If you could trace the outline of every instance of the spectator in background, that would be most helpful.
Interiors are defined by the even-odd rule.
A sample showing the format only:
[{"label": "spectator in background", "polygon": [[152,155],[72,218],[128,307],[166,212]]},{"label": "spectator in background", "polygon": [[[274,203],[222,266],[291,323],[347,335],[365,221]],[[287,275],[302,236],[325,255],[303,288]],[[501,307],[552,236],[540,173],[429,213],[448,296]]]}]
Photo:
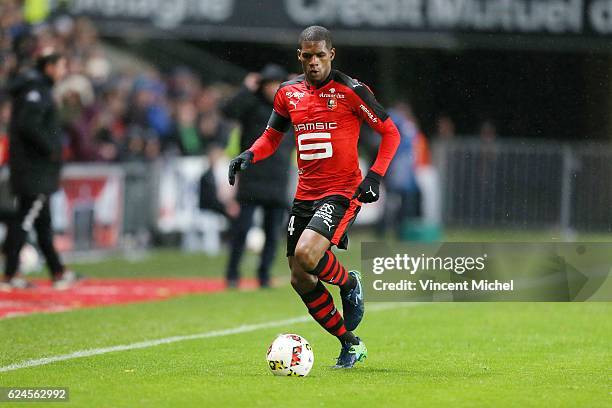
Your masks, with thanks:
[{"label": "spectator in background", "polygon": [[92,49],[93,49],[99,44],[97,31],[93,23],[88,19],[84,17],[80,17],[76,19],[72,28],[72,35],[67,38],[73,55],[84,57],[88,55]]},{"label": "spectator in background", "polygon": [[86,61],[85,66],[85,72],[92,82],[96,90],[102,88],[109,78],[111,73],[111,66],[110,62],[106,57],[101,47],[97,46],[92,51]]},{"label": "spectator in background", "polygon": [[449,115],[445,114],[441,114],[437,117],[436,124],[436,139],[441,140],[453,140],[456,134],[455,123]]},{"label": "spectator in background", "polygon": [[[169,80],[169,95],[174,98],[174,130],[172,140],[172,146],[177,148],[183,156],[206,156],[208,166],[200,178],[199,189],[199,209],[203,211],[201,220],[210,219],[210,211],[232,218],[236,216],[238,211],[237,204],[232,197],[223,197],[223,190],[218,190],[216,181],[221,168],[225,169],[224,154],[232,128],[231,124],[220,115],[219,108],[220,93],[216,85],[203,87],[197,77],[188,69],[184,67],[178,67],[172,73]],[[211,253],[218,251],[220,229],[209,224],[211,228],[206,227],[207,233],[200,236],[205,237],[200,248]],[[167,146],[166,151],[173,151],[172,147]],[[214,223],[218,223],[218,219],[214,218]],[[216,236],[213,240],[212,235]]]},{"label": "spectator in background", "polygon": [[0,37],[0,89],[5,89],[7,84],[6,83],[11,73],[15,71],[16,65],[16,59],[14,54],[10,50],[7,46],[7,44],[2,44],[3,37]]},{"label": "spectator in background", "polygon": [[132,160],[152,161],[156,159],[161,151],[161,141],[171,134],[172,123],[167,104],[166,95],[166,87],[160,79],[157,72],[151,72],[138,78],[134,83],[131,98],[131,102],[127,120],[129,125],[125,159]]},{"label": "spectator in background", "polygon": [[8,36],[5,38],[10,38],[12,41],[12,45],[10,53],[13,57],[12,61],[8,58],[3,59],[3,63],[11,65],[3,70],[3,74],[7,76],[3,79],[6,81],[9,77],[14,76],[29,69],[32,69],[34,64],[32,57],[37,47],[37,38],[32,34],[30,30],[24,30],[13,37]]},{"label": "spectator in background", "polygon": [[[224,154],[222,146],[213,146],[209,151],[207,155],[209,166],[200,179],[200,187],[199,208],[202,210],[208,210],[216,212],[223,215],[228,218],[232,219],[238,216],[240,209],[239,205],[235,201],[231,200],[225,202],[220,199],[218,194],[215,176],[215,168]],[[225,163],[222,164],[225,168]]]},{"label": "spectator in background", "polygon": [[[0,3],[0,28],[3,32],[3,45],[6,50],[12,49],[15,54],[16,60],[21,63],[26,58],[30,58],[34,49],[35,41],[34,37],[30,33],[29,27],[25,22],[21,6],[17,0],[5,0]],[[12,47],[8,44],[12,41]]]},{"label": "spectator in background", "polygon": [[121,87],[115,84],[111,84],[104,89],[100,98],[99,109],[99,114],[97,120],[97,129],[95,137],[98,142],[98,153],[101,158],[106,161],[117,161],[121,159],[125,150],[127,126],[125,120],[127,106],[126,99],[122,92]]},{"label": "spectator in background", "polygon": [[473,217],[481,223],[493,218],[494,210],[493,201],[496,194],[497,158],[497,146],[496,141],[498,136],[497,131],[497,127],[493,119],[485,118],[481,123],[479,127],[480,148],[475,158],[476,172],[476,176],[474,193],[476,202],[480,204],[476,206],[472,209]]},{"label": "spectator in background", "polygon": [[421,217],[421,197],[416,178],[416,168],[422,154],[423,145],[425,141],[424,136],[419,129],[410,104],[403,102],[396,104],[389,110],[389,114],[399,131],[401,137],[399,146],[384,181],[386,192],[385,208],[378,223],[377,233],[381,236],[385,234],[389,226],[394,225],[399,236],[404,220]]},{"label": "spectator in background", "polygon": [[9,163],[11,172],[10,181],[11,188],[17,197],[17,216],[10,222],[5,245],[6,262],[2,287],[8,289],[15,287],[23,288],[29,286],[26,281],[16,276],[19,265],[19,254],[28,234],[33,228],[36,230],[37,240],[51,273],[55,288],[62,289],[72,285],[77,279],[77,275],[64,267],[54,246],[49,199],[50,195],[58,189],[61,164],[62,139],[59,118],[52,94],[52,85],[62,79],[66,71],[66,58],[57,52],[47,51],[38,58],[35,70],[27,71],[16,79],[12,88],[13,108],[9,130],[10,138],[10,150]]},{"label": "spectator in background", "polygon": [[221,115],[217,110],[200,115],[198,122],[198,132],[202,148],[205,153],[207,153],[214,147],[219,147],[223,148],[227,145],[230,133],[232,129],[231,125]]},{"label": "spectator in background", "polygon": [[[257,272],[260,286],[268,287],[270,283],[269,271],[275,256],[280,229],[287,207],[290,153],[293,148],[293,141],[291,137],[284,137],[281,145],[274,155],[254,167],[248,172],[241,173],[238,185],[237,199],[240,205],[240,213],[231,228],[230,256],[226,271],[227,287],[236,287],[240,276],[239,265],[245,246],[246,236],[252,224],[255,210],[259,207],[263,208],[264,220],[265,243]],[[279,86],[287,77],[286,71],[280,66],[269,64],[259,73],[251,73],[246,76],[241,90],[223,106],[222,110],[226,117],[239,121],[241,127],[240,151],[248,149],[266,127],[270,112],[273,106],[274,97]]]},{"label": "spectator in background", "polygon": [[219,90],[214,87],[210,86],[203,89],[196,97],[196,103],[197,109],[199,114],[205,114],[217,111],[219,110],[220,99],[221,97]]},{"label": "spectator in background", "polygon": [[481,140],[486,143],[494,142],[497,137],[497,128],[493,120],[489,119],[486,119],[481,122],[479,129],[479,136]]},{"label": "spectator in background", "polygon": [[176,128],[174,137],[180,150],[183,155],[199,155],[203,153],[202,142],[198,132],[197,113],[197,109],[191,98],[185,98],[178,101],[176,105]]},{"label": "spectator in background", "polygon": [[96,141],[94,140],[98,113],[94,103],[94,93],[92,85],[88,78],[82,75],[71,75],[57,85],[55,94],[60,101],[60,115],[62,126],[67,137],[68,149],[64,156],[65,160],[81,162],[97,161],[101,159],[97,151]]},{"label": "spectator in background", "polygon": [[[218,189],[217,181],[221,171],[224,175],[227,163],[224,159],[224,153],[233,126],[220,114],[218,105],[219,93],[215,87],[207,87],[196,93],[183,91],[182,95],[187,95],[191,98],[185,103],[179,105],[179,109],[183,109],[185,118],[181,119],[183,123],[183,136],[181,140],[181,152],[188,155],[205,155],[209,166],[200,178],[199,203],[199,208],[205,212],[212,211],[223,215],[231,220],[238,215],[239,207],[233,197],[223,194],[223,190]],[[183,74],[185,83],[194,82],[190,78]],[[210,233],[220,233],[220,229],[211,228]],[[213,245],[204,244],[204,248],[213,249]],[[220,249],[217,244],[216,250]],[[199,102],[194,104],[193,100]],[[213,240],[208,243],[212,244]]]},{"label": "spectator in background", "polygon": [[161,147],[159,142],[159,138],[155,131],[149,128],[144,128],[136,124],[132,124],[127,128],[126,144],[125,149],[120,159],[125,162],[136,161],[143,162],[155,160],[159,155]]},{"label": "spectator in background", "polygon": [[462,160],[449,161],[448,159],[449,155],[456,138],[456,130],[455,123],[451,117],[451,116],[445,113],[440,113],[437,117],[436,121],[435,134],[432,145],[432,151],[433,161],[437,168],[441,170],[443,174],[453,173],[459,169],[449,169],[449,165],[457,166],[457,165],[462,163]]},{"label": "spectator in background", "polygon": [[197,106],[190,100],[180,100],[176,106],[176,121],[175,140],[182,154],[187,156],[208,154],[211,148],[218,147],[224,148],[227,144],[231,130],[231,125],[222,117],[218,111],[212,110],[198,115]]},{"label": "spectator in background", "polygon": [[175,68],[169,79],[169,92],[171,97],[178,100],[195,100],[201,90],[201,85],[199,79],[188,67],[180,66]]}]

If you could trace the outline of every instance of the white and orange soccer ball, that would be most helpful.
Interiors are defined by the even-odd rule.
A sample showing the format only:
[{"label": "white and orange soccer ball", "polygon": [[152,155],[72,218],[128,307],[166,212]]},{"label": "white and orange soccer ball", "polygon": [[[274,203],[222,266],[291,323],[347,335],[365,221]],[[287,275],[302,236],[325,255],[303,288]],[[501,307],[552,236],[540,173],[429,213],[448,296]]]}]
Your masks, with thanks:
[{"label": "white and orange soccer ball", "polygon": [[268,349],[266,357],[270,368],[273,374],[279,376],[298,376],[302,377],[308,375],[314,364],[314,355],[311,346],[306,339],[296,334],[280,334],[272,343]]}]

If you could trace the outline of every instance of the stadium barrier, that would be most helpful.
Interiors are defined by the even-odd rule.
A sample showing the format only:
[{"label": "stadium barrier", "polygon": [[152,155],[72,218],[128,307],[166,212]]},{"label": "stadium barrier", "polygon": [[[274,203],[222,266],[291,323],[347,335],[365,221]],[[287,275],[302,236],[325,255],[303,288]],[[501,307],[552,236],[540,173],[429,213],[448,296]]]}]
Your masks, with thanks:
[{"label": "stadium barrier", "polygon": [[[62,171],[61,189],[51,197],[51,208],[56,244],[60,251],[83,255],[105,251],[129,250],[149,245],[152,234],[176,234],[185,236],[189,233],[197,233],[199,241],[192,239],[189,244],[191,249],[218,250],[218,231],[225,226],[221,217],[199,209],[199,185],[201,174],[209,167],[205,158],[179,158],[152,163],[138,162],[115,164],[67,164]],[[7,167],[0,167],[0,210],[6,219],[16,207],[9,187],[9,173]],[[4,237],[6,227],[0,224],[0,240]]]},{"label": "stadium barrier", "polygon": [[446,226],[498,228],[546,228],[559,229],[570,237],[575,231],[608,232],[612,229],[612,183],[609,178],[612,173],[612,146],[593,143],[561,143],[512,139],[490,142],[463,138],[449,141],[436,141],[434,148],[434,161],[440,172],[443,201],[443,221]]}]

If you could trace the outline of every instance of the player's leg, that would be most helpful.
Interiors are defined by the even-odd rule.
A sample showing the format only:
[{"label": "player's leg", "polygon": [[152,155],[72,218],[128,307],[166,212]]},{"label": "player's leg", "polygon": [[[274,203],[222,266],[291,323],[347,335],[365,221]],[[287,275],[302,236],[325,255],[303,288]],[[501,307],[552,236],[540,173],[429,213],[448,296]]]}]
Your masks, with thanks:
[{"label": "player's leg", "polygon": [[232,221],[230,245],[230,254],[226,270],[226,283],[228,287],[237,287],[240,275],[239,272],[239,267],[242,256],[244,252],[245,245],[248,232],[251,227],[253,216],[256,206],[251,204],[241,203],[240,208],[240,212],[237,218]]},{"label": "player's leg", "polygon": [[314,254],[323,254],[329,246],[329,242],[326,238],[311,230],[305,229],[302,234],[295,249],[295,255],[289,257],[289,263],[291,270],[291,283],[294,289],[300,296],[307,307],[309,312],[318,323],[328,332],[339,339],[342,344],[358,344],[359,341],[352,332],[346,330],[342,314],[335,308],[333,297],[317,276],[306,270],[304,266],[304,251],[310,251]]},{"label": "player's leg", "polygon": [[311,291],[316,287],[318,280],[317,278],[306,273],[300,266],[295,258],[295,250],[301,236],[308,224],[313,214],[313,201],[301,200],[295,199],[288,220],[286,241],[287,243],[287,252],[286,254],[291,272],[291,284],[295,291],[301,296]]},{"label": "player's leg", "polygon": [[307,228],[315,211],[315,202],[309,201],[295,200],[290,215],[287,231],[287,255],[291,272],[291,285],[302,299],[314,319],[326,330],[331,334],[339,338],[343,335],[345,340],[353,340],[352,333],[347,334],[341,314],[335,308],[332,297],[325,287],[319,280],[317,276],[309,272],[310,265],[318,263],[318,259],[329,248],[330,242],[327,238]]},{"label": "player's leg", "polygon": [[295,258],[301,268],[310,274],[325,282],[350,289],[355,286],[355,281],[348,273],[346,269],[337,259],[335,255],[331,250],[331,241],[326,237],[317,231],[307,227],[302,234],[295,249]]},{"label": "player's leg", "polygon": [[[362,290],[361,277],[358,271],[348,271],[337,258],[328,246],[322,253],[309,251],[309,244],[303,248],[299,242],[295,252],[299,262],[302,261],[302,267],[310,273],[316,275],[322,281],[339,286],[342,298],[344,318],[346,329],[350,331],[355,330],[363,318],[365,309]],[[348,249],[348,239],[347,232],[354,221],[360,209],[360,203],[356,200],[350,200],[341,196],[329,196],[320,201],[307,229],[325,237],[331,246],[335,246],[342,249]]]},{"label": "player's leg", "polygon": [[356,362],[364,360],[368,354],[364,343],[350,331],[346,329],[342,315],[336,308],[332,296],[316,275],[305,268],[311,268],[313,264],[318,264],[317,258],[322,258],[328,250],[330,242],[326,237],[310,229],[305,229],[301,235],[295,250],[295,256],[290,258],[290,263],[292,271],[292,284],[303,300],[314,319],[331,334],[337,337],[341,344],[341,351],[337,361],[336,368],[352,368]]}]

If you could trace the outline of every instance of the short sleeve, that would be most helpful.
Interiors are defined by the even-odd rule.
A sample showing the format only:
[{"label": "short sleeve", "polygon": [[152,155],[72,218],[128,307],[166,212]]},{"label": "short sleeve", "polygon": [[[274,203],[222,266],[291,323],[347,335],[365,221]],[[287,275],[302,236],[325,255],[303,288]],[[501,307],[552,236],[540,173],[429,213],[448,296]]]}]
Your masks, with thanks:
[{"label": "short sleeve", "polygon": [[286,104],[285,90],[284,92],[282,87],[276,92],[274,100],[274,104],[273,108],[276,113],[282,116],[287,119],[291,118],[290,117]]}]

